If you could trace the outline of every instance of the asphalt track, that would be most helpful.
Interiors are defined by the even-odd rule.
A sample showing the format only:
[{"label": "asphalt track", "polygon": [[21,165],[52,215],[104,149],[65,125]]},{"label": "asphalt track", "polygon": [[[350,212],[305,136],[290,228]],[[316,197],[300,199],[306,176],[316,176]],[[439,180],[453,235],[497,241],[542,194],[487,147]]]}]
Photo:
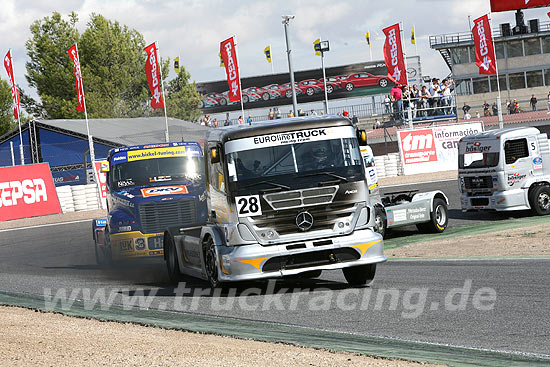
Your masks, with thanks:
[{"label": "asphalt track", "polygon": [[[349,289],[340,272],[325,272],[319,280],[288,279],[275,283],[258,282],[242,284],[226,293],[212,294],[204,282],[192,279],[176,288],[168,286],[163,262],[156,261],[122,264],[112,269],[99,269],[95,263],[89,222],[82,222],[0,232],[0,303],[17,303],[4,301],[11,293],[22,293],[32,296],[56,295],[85,302],[105,294],[105,299],[96,304],[108,302],[115,305],[131,305],[132,310],[142,302],[143,318],[150,317],[162,325],[162,320],[188,320],[193,317],[215,316],[217,328],[231,321],[231,335],[250,336],[268,340],[269,328],[261,325],[277,325],[281,339],[314,346],[324,346],[321,336],[331,335],[332,345],[342,345],[342,349],[355,350],[388,356],[392,354],[366,348],[375,345],[377,349],[387,342],[390,349],[402,351],[394,356],[433,361],[449,361],[442,351],[430,351],[435,347],[463,354],[460,365],[469,359],[473,365],[481,365],[481,353],[494,353],[486,365],[519,365],[522,358],[536,358],[522,365],[550,365],[550,323],[548,318],[550,307],[550,259],[424,260],[393,260],[379,266],[374,285],[369,288]],[[485,216],[461,213],[457,206],[456,181],[422,184],[422,190],[441,189],[450,197],[450,226],[461,226],[485,221]],[[414,341],[419,354],[406,355],[405,341]],[[239,329],[252,330],[258,326],[257,334],[239,334]],[[394,239],[407,234],[405,230],[394,233]],[[165,312],[160,316],[147,314],[156,310]],[[205,325],[213,319],[201,320],[198,324]],[[391,187],[384,191],[397,191],[401,187]],[[504,362],[499,364],[494,361],[502,357]],[[466,351],[452,347],[467,347]],[[52,309],[54,302],[48,297]],[[61,302],[54,307],[64,307]]]}]

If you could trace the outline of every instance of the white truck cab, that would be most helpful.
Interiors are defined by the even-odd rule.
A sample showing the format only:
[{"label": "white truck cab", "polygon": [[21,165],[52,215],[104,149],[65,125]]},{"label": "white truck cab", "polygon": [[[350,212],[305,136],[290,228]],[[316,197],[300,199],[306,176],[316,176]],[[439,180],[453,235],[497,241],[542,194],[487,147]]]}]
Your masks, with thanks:
[{"label": "white truck cab", "polygon": [[537,215],[550,214],[550,148],[547,135],[532,127],[511,128],[492,130],[464,137],[459,142],[459,189],[461,193],[461,207],[463,211],[472,210],[490,210],[503,211],[531,209]]}]

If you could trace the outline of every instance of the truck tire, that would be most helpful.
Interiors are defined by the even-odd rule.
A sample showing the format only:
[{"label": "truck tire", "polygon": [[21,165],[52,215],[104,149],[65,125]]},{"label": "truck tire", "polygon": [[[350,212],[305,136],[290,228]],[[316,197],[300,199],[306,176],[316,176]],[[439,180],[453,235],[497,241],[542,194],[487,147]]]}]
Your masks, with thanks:
[{"label": "truck tire", "polygon": [[544,185],[540,185],[542,186],[537,186],[530,192],[529,196],[529,200],[531,207],[532,212],[536,215],[545,215],[550,214],[550,187]]},{"label": "truck tire", "polygon": [[179,263],[173,238],[170,234],[165,234],[164,239],[165,243],[166,259],[167,270],[169,278],[171,283],[176,284],[180,282],[182,277],[179,267]]},{"label": "truck tire", "polygon": [[208,235],[208,239],[204,242],[203,246],[204,254],[205,268],[208,280],[212,288],[223,288],[224,283],[219,280],[218,269],[218,265],[217,254],[213,238]]},{"label": "truck tire", "polygon": [[435,198],[433,204],[433,210],[430,214],[430,218],[429,222],[417,224],[417,227],[420,232],[427,233],[439,233],[443,232],[446,228],[448,224],[448,210],[446,202],[440,198]]},{"label": "truck tire", "polygon": [[374,217],[375,224],[373,228],[374,232],[380,234],[384,239],[386,231],[387,227],[387,219],[385,211],[382,207],[377,205],[374,209],[375,215],[375,219]]},{"label": "truck tire", "polygon": [[373,281],[376,271],[376,264],[368,264],[366,265],[361,265],[342,269],[345,278],[349,285],[354,286],[358,286],[369,285]]}]

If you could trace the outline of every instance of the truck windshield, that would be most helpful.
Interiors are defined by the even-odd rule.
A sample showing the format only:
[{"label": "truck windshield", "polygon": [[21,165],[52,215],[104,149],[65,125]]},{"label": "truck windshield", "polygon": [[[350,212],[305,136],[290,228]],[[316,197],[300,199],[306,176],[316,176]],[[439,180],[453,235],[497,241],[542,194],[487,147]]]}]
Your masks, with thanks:
[{"label": "truck windshield", "polygon": [[150,159],[140,160],[122,163],[114,164],[111,173],[111,185],[115,190],[122,189],[127,187],[148,185],[165,182],[176,182],[201,180],[203,177],[203,158],[196,156],[188,156],[184,157],[174,157]]},{"label": "truck windshield", "polygon": [[498,166],[499,160],[500,141],[486,140],[483,141],[461,141],[459,144],[459,169],[486,168]]},{"label": "truck windshield", "polygon": [[308,182],[316,184],[323,181],[333,181],[337,183],[343,181],[355,181],[363,179],[363,172],[362,159],[357,139],[348,137],[326,140],[320,140],[301,143],[287,144],[237,151],[227,154],[227,159],[229,182],[236,184],[241,188],[252,187],[262,189],[262,182],[273,189],[274,184],[284,185],[290,187]]}]

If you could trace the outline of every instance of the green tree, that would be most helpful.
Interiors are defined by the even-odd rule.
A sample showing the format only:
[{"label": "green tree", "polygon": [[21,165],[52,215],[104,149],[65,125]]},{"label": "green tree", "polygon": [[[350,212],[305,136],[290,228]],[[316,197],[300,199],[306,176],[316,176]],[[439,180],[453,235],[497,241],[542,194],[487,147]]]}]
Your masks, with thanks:
[{"label": "green tree", "polygon": [[74,12],[69,15],[69,20],[64,20],[59,13],[55,12],[51,16],[33,22],[30,28],[32,36],[26,43],[27,53],[30,60],[26,64],[27,73],[26,78],[30,87],[35,87],[41,99],[41,104],[36,103],[32,98],[24,99],[24,107],[48,118],[79,118],[80,113],[75,110],[76,102],[73,68],[66,50],[79,39],[79,34],[76,28],[78,17]]},{"label": "green tree", "polygon": [[169,82],[166,89],[166,98],[167,114],[171,117],[173,117],[188,121],[195,121],[200,117],[201,113],[199,108],[200,94],[197,92],[195,82],[190,83],[190,75],[183,66],[180,66],[180,71],[176,78]]},{"label": "green tree", "polygon": [[11,92],[8,82],[4,80],[0,80],[0,136],[6,133],[12,129],[16,126],[15,120],[13,114],[13,102]]}]

